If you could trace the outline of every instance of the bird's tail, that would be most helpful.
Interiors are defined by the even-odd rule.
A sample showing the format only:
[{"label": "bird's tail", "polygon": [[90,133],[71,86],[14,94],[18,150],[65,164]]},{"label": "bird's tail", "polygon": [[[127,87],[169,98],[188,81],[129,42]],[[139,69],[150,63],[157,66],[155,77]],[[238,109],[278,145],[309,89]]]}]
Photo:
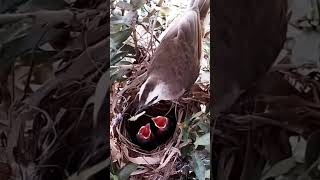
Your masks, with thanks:
[{"label": "bird's tail", "polygon": [[199,10],[200,16],[200,20],[203,21],[206,17],[210,8],[210,0],[191,0],[191,4],[190,4],[192,8],[195,8]]}]

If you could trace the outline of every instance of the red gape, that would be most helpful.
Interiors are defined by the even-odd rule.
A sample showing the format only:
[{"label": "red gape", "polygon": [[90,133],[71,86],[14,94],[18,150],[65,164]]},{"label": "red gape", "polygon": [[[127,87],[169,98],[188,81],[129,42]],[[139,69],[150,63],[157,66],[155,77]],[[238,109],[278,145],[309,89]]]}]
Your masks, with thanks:
[{"label": "red gape", "polygon": [[140,144],[144,144],[151,141],[151,140],[153,136],[150,126],[150,123],[146,124],[146,125],[141,127],[136,135],[137,140]]},{"label": "red gape", "polygon": [[156,134],[158,138],[159,137],[163,138],[163,136],[168,135],[169,131],[169,128],[171,124],[170,120],[166,117],[162,116],[158,116],[154,118],[152,118],[152,120],[157,128]]},{"label": "red gape", "polygon": [[139,134],[143,137],[141,138],[148,139],[149,139],[151,134],[150,124],[145,125],[147,126],[142,126],[140,129]]},{"label": "red gape", "polygon": [[168,122],[168,118],[163,116],[158,116],[154,118],[152,118],[152,119],[155,124],[156,127],[160,129],[163,129],[167,127]]}]

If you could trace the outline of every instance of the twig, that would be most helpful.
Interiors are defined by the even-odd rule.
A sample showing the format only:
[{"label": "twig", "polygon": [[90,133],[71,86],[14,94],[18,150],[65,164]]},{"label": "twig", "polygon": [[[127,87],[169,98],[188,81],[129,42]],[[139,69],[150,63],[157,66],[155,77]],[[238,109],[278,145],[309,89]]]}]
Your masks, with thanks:
[{"label": "twig", "polygon": [[132,22],[133,39],[135,47],[133,48],[135,48],[136,56],[136,60],[138,60],[139,56],[139,51],[137,41],[137,37],[136,26],[135,28],[136,24],[137,13],[135,13],[134,18]]},{"label": "twig", "polygon": [[160,43],[160,42],[156,36],[150,32],[148,30],[146,26],[140,23],[137,25],[141,25],[147,33],[151,34],[155,40],[159,43]]}]

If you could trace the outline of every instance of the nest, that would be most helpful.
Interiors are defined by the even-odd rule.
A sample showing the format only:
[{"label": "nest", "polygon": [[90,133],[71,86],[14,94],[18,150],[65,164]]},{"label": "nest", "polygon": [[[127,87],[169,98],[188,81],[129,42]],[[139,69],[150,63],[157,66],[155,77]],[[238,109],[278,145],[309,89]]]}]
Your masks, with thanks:
[{"label": "nest", "polygon": [[111,107],[112,116],[112,120],[110,124],[110,141],[112,162],[120,168],[131,162],[139,165],[137,170],[131,174],[131,179],[141,179],[141,176],[147,179],[167,179],[172,175],[177,174],[176,167],[178,163],[178,158],[181,154],[179,150],[190,142],[182,142],[182,124],[186,116],[192,112],[197,112],[201,109],[199,105],[209,101],[208,90],[206,88],[206,92],[199,86],[195,86],[185,98],[181,98],[178,102],[162,101],[146,110],[146,114],[150,115],[153,117],[160,115],[168,117],[174,121],[174,128],[172,132],[162,143],[150,150],[147,150],[136,144],[133,135],[137,132],[138,128],[145,124],[146,119],[143,115],[133,122],[127,120],[136,114],[137,100],[136,96],[138,91],[139,86],[145,77],[144,74],[135,79],[114,96],[112,98],[113,103]]},{"label": "nest", "polygon": [[[147,112],[154,116],[155,114],[164,113],[173,116],[176,124],[174,131],[170,138],[165,140],[167,141],[151,150],[147,150],[138,145],[134,142],[133,133],[144,121],[143,116],[139,117],[136,121],[132,122],[128,121],[128,119],[134,112],[134,100],[130,100],[129,94],[137,92],[133,90],[131,93],[127,93],[116,105],[116,109],[121,109],[120,104],[130,104],[114,117],[111,124],[111,150],[113,162],[117,162],[120,167],[130,162],[140,165],[137,171],[132,174],[131,178],[135,179],[141,176],[141,175],[146,178],[159,178],[169,177],[172,173],[172,169],[174,169],[176,161],[180,154],[180,149],[182,137],[182,127],[180,124],[186,112],[184,110],[182,106],[178,105],[172,106],[173,104],[169,102],[161,102],[154,107],[150,107]],[[136,128],[132,128],[134,123],[136,124]],[[131,132],[129,127],[134,130]]]}]

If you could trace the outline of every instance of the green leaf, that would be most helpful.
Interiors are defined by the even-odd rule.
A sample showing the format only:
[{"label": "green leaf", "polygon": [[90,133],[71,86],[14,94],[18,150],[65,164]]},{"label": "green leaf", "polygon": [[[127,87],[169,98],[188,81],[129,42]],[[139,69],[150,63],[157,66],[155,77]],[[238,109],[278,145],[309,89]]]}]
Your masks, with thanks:
[{"label": "green leaf", "polygon": [[109,70],[107,70],[101,77],[98,82],[95,90],[94,101],[94,110],[93,114],[94,124],[97,125],[98,114],[104,101],[109,89],[110,84],[109,79]]},{"label": "green leaf", "polygon": [[[121,82],[127,80],[127,77],[124,76],[127,75],[130,71],[130,69],[126,68],[124,68],[112,67],[111,70],[110,78],[111,82],[116,82],[114,81]],[[116,64],[118,65],[125,64],[132,64],[131,62],[125,61],[120,61],[120,62]]]},{"label": "green leaf", "polygon": [[119,180],[119,177],[118,176],[113,174],[110,172],[110,176],[111,180]]},{"label": "green leaf", "polygon": [[290,157],[291,158],[285,159],[277,163],[269,169],[266,173],[262,178],[261,180],[265,180],[271,177],[276,177],[284,174],[288,172],[288,171],[296,166],[296,162],[294,158]]},{"label": "green leaf", "polygon": [[118,175],[119,179],[120,180],[126,180],[130,177],[131,173],[137,170],[138,165],[133,163],[128,163],[130,164],[125,165],[120,171]]},{"label": "green leaf", "polygon": [[195,142],[194,141],[195,149],[200,145],[201,145],[205,146],[210,144],[210,133],[207,133],[204,135],[200,137],[198,135]]},{"label": "green leaf", "polygon": [[205,131],[205,133],[210,131],[210,125],[207,123],[200,121],[197,123],[197,125],[204,133]]},{"label": "green leaf", "polygon": [[110,47],[115,47],[113,48],[118,49],[122,44],[122,43],[130,37],[132,31],[129,27],[128,29],[126,29],[122,31],[117,32],[110,35]]},{"label": "green leaf", "polygon": [[196,175],[198,179],[199,180],[205,180],[205,177],[206,169],[198,153],[196,151],[192,156],[193,161],[194,165],[194,170]]},{"label": "green leaf", "polygon": [[116,64],[122,60],[128,53],[129,52],[123,52],[121,51],[115,54],[112,54],[112,57],[110,57],[111,62],[110,63],[111,67],[112,66]]}]

